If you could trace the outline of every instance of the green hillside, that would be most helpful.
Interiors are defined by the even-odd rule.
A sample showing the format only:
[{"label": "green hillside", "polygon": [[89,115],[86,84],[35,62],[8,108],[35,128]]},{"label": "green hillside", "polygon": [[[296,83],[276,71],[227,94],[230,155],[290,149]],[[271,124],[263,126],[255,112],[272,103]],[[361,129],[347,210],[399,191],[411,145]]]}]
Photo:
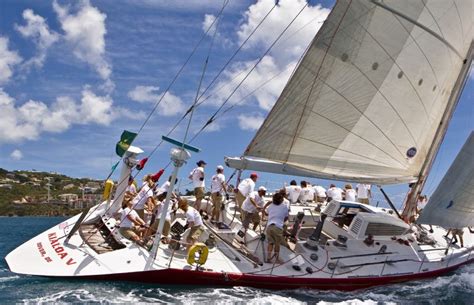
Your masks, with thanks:
[{"label": "green hillside", "polygon": [[[0,215],[4,216],[45,215],[43,216],[72,215],[79,213],[84,205],[91,205],[94,201],[91,197],[100,197],[102,190],[102,182],[85,178],[72,178],[58,173],[54,173],[31,171],[10,171],[0,168]],[[90,200],[81,206],[81,200],[83,193],[81,187],[85,187],[88,191],[86,195]],[[65,200],[63,196],[70,196],[65,194],[71,194],[76,195],[79,199],[75,201]],[[48,200],[48,183],[50,183],[50,197],[48,202]]]}]

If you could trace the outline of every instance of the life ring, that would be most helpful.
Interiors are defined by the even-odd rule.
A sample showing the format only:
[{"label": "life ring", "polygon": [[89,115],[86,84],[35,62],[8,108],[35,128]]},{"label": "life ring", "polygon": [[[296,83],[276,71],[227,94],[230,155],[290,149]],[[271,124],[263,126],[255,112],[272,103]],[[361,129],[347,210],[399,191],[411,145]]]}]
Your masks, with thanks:
[{"label": "life ring", "polygon": [[[200,265],[202,265],[206,263],[209,251],[208,247],[203,243],[197,243],[191,247],[188,254],[187,261],[188,264],[192,265],[196,263]],[[196,253],[199,253],[199,257],[196,258]]]},{"label": "life ring", "polygon": [[112,180],[108,179],[105,183],[103,195],[103,200],[108,200],[111,194],[112,189],[114,185],[114,182]]}]

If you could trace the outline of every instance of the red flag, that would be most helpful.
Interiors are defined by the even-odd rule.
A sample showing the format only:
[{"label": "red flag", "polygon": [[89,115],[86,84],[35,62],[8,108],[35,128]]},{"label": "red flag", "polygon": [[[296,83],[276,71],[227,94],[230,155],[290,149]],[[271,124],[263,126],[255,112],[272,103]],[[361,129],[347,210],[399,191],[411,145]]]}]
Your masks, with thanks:
[{"label": "red flag", "polygon": [[143,169],[145,165],[148,160],[148,158],[143,158],[145,159],[140,160],[136,166],[137,171],[138,170],[142,170]]},{"label": "red flag", "polygon": [[154,182],[158,181],[161,176],[164,172],[164,169],[162,169],[156,173],[155,174],[151,176],[151,178]]}]

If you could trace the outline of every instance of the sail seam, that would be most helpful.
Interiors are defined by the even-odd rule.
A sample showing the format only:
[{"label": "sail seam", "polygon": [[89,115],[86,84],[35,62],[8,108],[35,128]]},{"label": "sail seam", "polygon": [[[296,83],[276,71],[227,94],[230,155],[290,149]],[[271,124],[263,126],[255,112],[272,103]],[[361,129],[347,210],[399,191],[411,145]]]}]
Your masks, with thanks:
[{"label": "sail seam", "polygon": [[383,132],[378,125],[374,122],[359,109],[347,98],[341,93],[326,82],[322,79],[318,79],[320,81],[340,96],[358,112],[370,122],[376,129],[380,131],[385,138],[389,141],[402,156],[404,156],[404,154],[392,140]]},{"label": "sail seam", "polygon": [[[403,166],[403,168],[406,168],[406,164],[403,163],[398,160],[375,144],[350,130],[341,125],[334,121],[318,113],[313,110],[311,110],[311,112],[327,120],[335,125],[340,127],[357,137],[370,144],[385,154],[393,160]],[[298,138],[302,138],[303,139],[304,138],[300,137]]]},{"label": "sail seam", "polygon": [[299,138],[307,141],[325,146],[336,149],[338,151],[342,151],[347,153],[364,158],[368,160],[375,161],[375,162],[380,164],[384,167],[388,167],[383,163],[375,159],[368,157],[365,155],[360,154],[349,151],[346,150],[339,147],[337,147],[324,143],[311,139],[310,139],[303,137],[297,137]]},{"label": "sail seam", "polygon": [[412,23],[430,34],[442,42],[448,47],[462,60],[464,59],[457,49],[441,36],[424,25],[394,9],[382,3],[377,0],[370,0],[371,2],[380,7],[381,7],[390,12],[401,17],[411,23]]},{"label": "sail seam", "polygon": [[348,4],[347,5],[346,9],[341,17],[332,37],[325,52],[318,70],[316,74],[312,84],[305,102],[305,105],[303,106],[302,113],[297,124],[295,129],[295,133],[287,155],[286,161],[288,161],[290,155],[296,139],[299,132],[299,130],[302,120],[304,112],[308,103],[313,90],[315,84],[324,63],[329,50],[335,37],[344,18],[347,13],[352,2],[352,0],[350,0]]}]

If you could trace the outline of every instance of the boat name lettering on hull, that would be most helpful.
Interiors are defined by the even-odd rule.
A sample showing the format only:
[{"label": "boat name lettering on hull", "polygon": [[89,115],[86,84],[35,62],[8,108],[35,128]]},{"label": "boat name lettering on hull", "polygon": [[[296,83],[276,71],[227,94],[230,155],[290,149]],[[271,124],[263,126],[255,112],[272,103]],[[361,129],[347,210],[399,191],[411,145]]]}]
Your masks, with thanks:
[{"label": "boat name lettering on hull", "polygon": [[48,263],[52,261],[52,259],[50,257],[46,256],[46,251],[45,251],[43,246],[41,242],[38,242],[37,245],[38,250],[43,258],[48,262]]},{"label": "boat name lettering on hull", "polygon": [[[68,253],[65,250],[59,243],[56,233],[52,232],[54,233],[49,233],[48,236],[50,243],[52,247],[60,258],[64,260],[65,259],[68,257]],[[72,259],[74,258],[68,258],[66,261],[67,266],[68,265],[72,265],[77,263]]]}]

